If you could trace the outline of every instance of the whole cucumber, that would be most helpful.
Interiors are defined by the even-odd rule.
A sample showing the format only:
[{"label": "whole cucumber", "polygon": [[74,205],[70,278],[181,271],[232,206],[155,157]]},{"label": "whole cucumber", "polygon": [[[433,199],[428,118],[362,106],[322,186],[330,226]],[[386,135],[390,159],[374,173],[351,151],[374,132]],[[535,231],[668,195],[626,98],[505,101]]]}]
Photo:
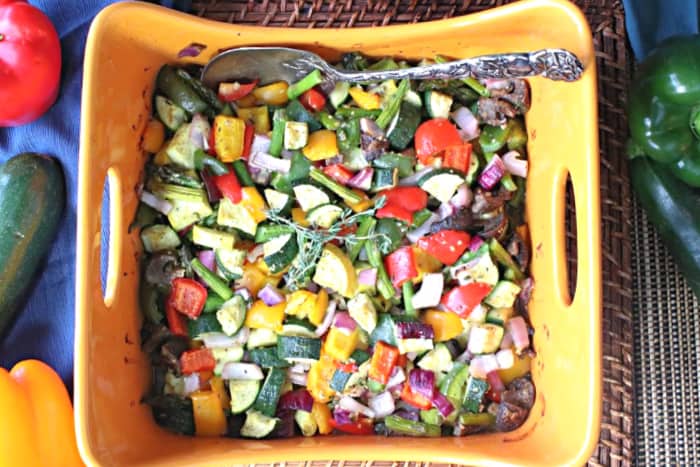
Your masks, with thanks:
[{"label": "whole cucumber", "polygon": [[23,305],[25,297],[34,280],[37,271],[47,253],[59,226],[65,203],[65,182],[61,167],[55,159],[32,153],[23,153],[12,158],[0,167],[0,336],[4,333]]},{"label": "whole cucumber", "polygon": [[647,157],[639,156],[630,161],[630,175],[633,188],[650,221],[654,225],[662,240],[673,257],[681,273],[696,296],[700,299],[700,189],[693,188],[681,182],[665,167]]}]

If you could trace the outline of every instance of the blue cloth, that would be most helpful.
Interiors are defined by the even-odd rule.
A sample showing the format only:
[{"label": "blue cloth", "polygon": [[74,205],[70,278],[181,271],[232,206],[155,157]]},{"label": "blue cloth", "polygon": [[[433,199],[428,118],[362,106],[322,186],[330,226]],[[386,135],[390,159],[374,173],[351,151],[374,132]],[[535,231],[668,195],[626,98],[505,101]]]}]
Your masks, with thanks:
[{"label": "blue cloth", "polygon": [[698,0],[624,0],[626,26],[629,40],[637,60],[641,60],[660,42],[664,39],[675,35],[694,34],[698,33]]},{"label": "blue cloth", "polygon": [[[63,60],[60,93],[56,104],[36,122],[17,128],[0,129],[0,164],[19,152],[31,151],[52,155],[60,160],[66,177],[67,193],[66,209],[60,229],[46,262],[19,317],[0,344],[0,366],[8,368],[18,361],[27,358],[39,358],[55,368],[70,388],[72,384],[73,358],[76,228],[78,151],[80,118],[80,104],[84,47],[90,23],[96,14],[114,0],[33,0],[30,2],[46,13],[52,21],[61,39]],[[189,9],[189,0],[163,0],[163,5]]]}]

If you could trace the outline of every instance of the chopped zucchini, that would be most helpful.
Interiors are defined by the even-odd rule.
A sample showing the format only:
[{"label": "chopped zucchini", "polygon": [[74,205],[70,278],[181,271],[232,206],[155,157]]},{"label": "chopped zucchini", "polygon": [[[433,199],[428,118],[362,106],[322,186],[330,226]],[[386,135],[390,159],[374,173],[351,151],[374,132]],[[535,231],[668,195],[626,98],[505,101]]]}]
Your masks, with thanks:
[{"label": "chopped zucchini", "polygon": [[173,163],[187,169],[195,169],[195,158],[194,154],[196,149],[197,149],[190,139],[190,128],[191,124],[186,123],[179,126],[173,137],[168,144],[165,150],[168,157]]},{"label": "chopped zucchini", "polygon": [[498,325],[488,323],[472,327],[469,338],[468,349],[472,354],[485,354],[492,353],[498,350],[499,347],[504,334],[504,328]]},{"label": "chopped zucchini", "polygon": [[297,201],[304,212],[307,212],[316,207],[321,205],[330,203],[330,198],[326,192],[317,186],[309,184],[301,184],[294,187],[293,190]]},{"label": "chopped zucchini", "polygon": [[423,176],[418,182],[420,187],[435,198],[444,203],[448,202],[454,195],[458,187],[465,182],[465,177],[450,169],[436,169]]},{"label": "chopped zucchini", "polygon": [[202,314],[196,319],[187,320],[188,334],[192,340],[201,339],[202,335],[210,333],[219,333],[223,332],[221,325],[214,314]]},{"label": "chopped zucchini", "polygon": [[187,119],[187,115],[186,111],[164,96],[156,95],[155,100],[156,111],[160,120],[169,129],[173,131],[177,130]]},{"label": "chopped zucchini", "polygon": [[516,298],[521,290],[520,286],[512,282],[503,280],[497,283],[489,295],[485,298],[484,302],[488,305],[495,308],[508,308],[513,307]]},{"label": "chopped zucchini", "polygon": [[176,232],[169,226],[160,224],[156,224],[145,228],[141,231],[140,236],[145,250],[150,253],[177,248],[181,244],[180,239]]},{"label": "chopped zucchini", "polygon": [[330,384],[330,388],[337,392],[342,393],[344,390],[353,373],[343,371],[339,369],[336,369],[331,379]]},{"label": "chopped zucchini", "polygon": [[312,225],[328,229],[340,218],[343,213],[343,209],[339,206],[330,203],[317,206],[308,211],[306,218]]},{"label": "chopped zucchini", "polygon": [[168,215],[168,220],[174,230],[179,231],[211,215],[213,211],[206,199],[195,201],[189,201],[174,199],[170,201],[173,207]]},{"label": "chopped zucchini", "polygon": [[254,403],[260,390],[261,384],[259,380],[229,380],[228,383],[230,396],[231,410],[232,414],[237,414],[242,413],[249,409]]},{"label": "chopped zucchini", "polygon": [[441,343],[436,343],[434,349],[426,353],[419,361],[417,365],[419,367],[426,370],[430,370],[436,373],[443,372],[449,372],[452,368],[453,364],[452,357],[449,350],[445,344]]},{"label": "chopped zucchini", "polygon": [[254,403],[254,409],[267,416],[273,416],[276,412],[277,405],[281,394],[281,390],[287,378],[286,374],[286,370],[279,368],[271,368],[268,373],[264,383]]},{"label": "chopped zucchini", "polygon": [[495,308],[488,311],[486,318],[486,322],[502,326],[514,315],[514,309],[509,307],[507,308]]},{"label": "chopped zucchini", "polygon": [[463,285],[472,282],[486,283],[493,286],[499,281],[499,272],[490,255],[487,248],[482,247],[478,251],[476,256],[468,260],[467,264],[460,264],[450,269],[453,278],[457,280]]},{"label": "chopped zucchini", "polygon": [[258,223],[253,213],[245,207],[243,203],[239,203],[235,204],[227,198],[222,198],[219,204],[217,215],[217,223],[223,226],[235,228],[254,237],[256,232]]},{"label": "chopped zucchini", "polygon": [[217,319],[221,325],[223,332],[230,336],[231,336],[237,333],[243,325],[246,315],[247,307],[245,301],[241,296],[236,294],[230,299],[224,303],[216,313]]},{"label": "chopped zucchini", "polygon": [[301,362],[312,363],[320,358],[321,340],[315,337],[313,338],[298,336],[279,336],[277,342],[277,347],[278,357],[282,359],[286,359],[293,362]]},{"label": "chopped zucchini", "polygon": [[291,150],[301,149],[308,143],[309,131],[307,123],[303,122],[288,121],[285,122],[284,141],[284,149]]},{"label": "chopped zucchini", "polygon": [[311,338],[315,338],[316,336],[313,330],[311,330],[305,326],[297,324],[284,324],[281,331],[280,335],[285,336],[297,336]]},{"label": "chopped zucchini", "polygon": [[212,354],[216,362],[216,365],[213,371],[215,375],[220,376],[222,373],[223,368],[227,363],[234,362],[239,362],[243,359],[244,351],[241,346],[231,346],[233,347],[219,348],[211,348]]},{"label": "chopped zucchini", "polygon": [[289,195],[273,189],[267,188],[264,191],[264,195],[269,206],[271,210],[284,214],[288,213],[291,209],[293,205],[293,200]]},{"label": "chopped zucchini", "polygon": [[329,100],[331,104],[334,108],[338,108],[340,105],[344,103],[347,98],[349,94],[350,82],[340,82],[336,83],[334,88],[329,95]]},{"label": "chopped zucchini", "polygon": [[489,388],[487,381],[470,376],[468,379],[462,408],[466,411],[472,413],[478,413],[479,411],[485,395]]},{"label": "chopped zucchini", "polygon": [[274,331],[267,329],[261,328],[259,329],[251,329],[249,337],[246,343],[246,347],[250,350],[251,349],[262,347],[273,346],[277,344],[277,335]]},{"label": "chopped zucchini", "polygon": [[425,101],[425,106],[428,113],[432,118],[443,118],[447,119],[449,116],[451,107],[454,99],[450,96],[434,90],[426,90],[424,95]]},{"label": "chopped zucchini", "polygon": [[197,225],[195,225],[192,230],[192,240],[195,244],[213,249],[221,249],[232,250],[236,242],[236,238],[235,234]]},{"label": "chopped zucchini", "polygon": [[434,344],[433,339],[423,338],[407,338],[403,339],[397,339],[397,346],[399,350],[400,354],[404,354],[412,352],[421,353],[433,349]]},{"label": "chopped zucchini", "polygon": [[240,432],[241,436],[251,438],[255,438],[259,439],[264,437],[270,435],[275,428],[278,419],[266,415],[255,410],[249,410],[246,414],[246,418]]},{"label": "chopped zucchini", "polygon": [[363,293],[359,293],[354,297],[348,301],[347,305],[349,314],[366,333],[371,334],[377,325],[377,313],[373,303],[367,294]]},{"label": "chopped zucchini", "polygon": [[317,264],[313,280],[317,284],[321,286],[330,288],[347,298],[354,297],[357,289],[357,276],[351,261],[343,251],[333,244],[329,243],[324,248]]},{"label": "chopped zucchini", "polygon": [[290,366],[289,362],[283,359],[280,359],[277,355],[277,350],[275,346],[269,347],[256,348],[249,350],[249,356],[251,361],[264,368],[286,368]]},{"label": "chopped zucchini", "polygon": [[272,239],[263,244],[264,261],[272,274],[277,273],[292,263],[298,252],[298,242],[295,234],[287,234]]},{"label": "chopped zucchini", "polygon": [[233,280],[238,279],[243,276],[243,271],[242,267],[245,261],[246,253],[244,250],[230,249],[220,249],[215,249],[215,254],[217,269],[218,272],[222,273],[227,280]]},{"label": "chopped zucchini", "polygon": [[374,171],[371,190],[373,192],[377,192],[397,186],[398,182],[398,176],[399,168],[376,168]]},{"label": "chopped zucchini", "polygon": [[[404,98],[399,110],[397,122],[387,133],[387,137],[391,147],[397,150],[404,150],[410,143],[421,120],[421,108],[408,100],[408,96],[413,92],[409,90]],[[417,96],[418,100],[421,98]]]}]

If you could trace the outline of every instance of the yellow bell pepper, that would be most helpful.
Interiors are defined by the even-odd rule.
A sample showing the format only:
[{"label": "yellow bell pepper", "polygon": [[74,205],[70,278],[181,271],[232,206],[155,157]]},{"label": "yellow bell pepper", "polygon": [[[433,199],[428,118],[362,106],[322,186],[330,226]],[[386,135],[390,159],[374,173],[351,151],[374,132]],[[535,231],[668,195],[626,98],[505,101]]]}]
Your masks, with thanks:
[{"label": "yellow bell pepper", "polygon": [[318,430],[321,435],[330,434],[333,430],[333,428],[330,421],[332,417],[330,409],[326,404],[314,401],[312,408],[312,414],[318,426]]},{"label": "yellow bell pepper", "polygon": [[243,276],[237,281],[237,285],[246,288],[252,295],[256,296],[259,291],[265,286],[267,277],[264,272],[254,265],[252,264],[247,264],[243,266]]},{"label": "yellow bell pepper", "polygon": [[335,131],[323,129],[314,132],[310,134],[306,145],[302,150],[303,154],[311,161],[316,161],[328,159],[337,156],[339,153]]},{"label": "yellow bell pepper", "polygon": [[217,115],[214,121],[214,145],[217,155],[222,162],[233,162],[241,157],[244,149],[245,129],[245,123],[243,119],[224,115]]},{"label": "yellow bell pepper", "polygon": [[0,460],[0,466],[80,466],[84,465],[78,452],[74,427],[73,412],[69,395],[59,376],[48,365],[36,360],[25,360],[15,365],[10,372],[0,368]]},{"label": "yellow bell pepper", "polygon": [[165,126],[158,120],[154,119],[150,119],[144,131],[142,141],[142,146],[145,151],[149,153],[157,153],[163,146],[165,135]]},{"label": "yellow bell pepper", "polygon": [[328,293],[323,288],[318,292],[313,308],[309,312],[308,317],[309,321],[316,326],[320,325],[325,317],[326,311],[328,307],[329,301]]},{"label": "yellow bell pepper", "polygon": [[301,291],[296,291],[289,295],[286,303],[285,314],[295,316],[301,319],[306,318],[313,309],[316,302],[316,295],[310,291],[300,290]]},{"label": "yellow bell pepper", "polygon": [[203,391],[199,390],[192,393],[190,396],[192,403],[196,435],[199,436],[219,436],[225,433],[227,429],[226,417],[223,410],[219,396],[213,391]]},{"label": "yellow bell pepper", "polygon": [[434,331],[434,341],[439,342],[446,341],[455,338],[463,332],[463,325],[461,319],[455,313],[436,310],[428,310],[422,314],[422,321],[426,324],[431,325]]},{"label": "yellow bell pepper", "polygon": [[531,369],[531,358],[528,354],[515,358],[514,364],[511,368],[498,370],[499,375],[504,384],[507,385],[515,379],[519,378],[526,375]]},{"label": "yellow bell pepper", "polygon": [[424,250],[414,245],[412,248],[413,249],[415,262],[418,275],[412,280],[413,284],[417,284],[421,282],[424,275],[430,273],[441,271],[443,267],[442,263]]},{"label": "yellow bell pepper", "polygon": [[252,94],[256,99],[259,102],[269,105],[281,106],[288,102],[287,90],[289,86],[286,81],[278,81],[255,89]]},{"label": "yellow bell pepper", "polygon": [[289,266],[275,273],[272,273],[262,257],[254,263],[257,268],[264,273],[267,277],[265,282],[275,287],[279,281],[289,269]]},{"label": "yellow bell pepper", "polygon": [[297,224],[303,227],[308,227],[310,224],[306,218],[306,215],[304,211],[300,208],[293,208],[291,214],[292,212],[292,220]]},{"label": "yellow bell pepper", "polygon": [[358,106],[363,109],[370,110],[379,109],[381,102],[381,96],[375,93],[364,91],[360,86],[356,86],[349,89],[349,93],[350,95]]},{"label": "yellow bell pepper", "polygon": [[359,333],[357,328],[349,334],[337,328],[331,328],[329,331],[324,344],[325,353],[337,360],[341,361],[345,361],[349,359],[352,352],[356,349],[359,338],[358,335]]},{"label": "yellow bell pepper", "polygon": [[255,133],[260,134],[267,134],[270,130],[270,125],[269,114],[267,106],[257,106],[259,107],[238,108],[236,112],[238,117],[254,124],[255,128]]},{"label": "yellow bell pepper", "polygon": [[247,313],[245,321],[246,326],[253,329],[269,329],[275,331],[281,330],[284,318],[285,302],[272,306],[268,306],[261,300],[256,300]]},{"label": "yellow bell pepper", "polygon": [[367,210],[373,206],[373,202],[366,193],[358,189],[352,189],[352,191],[359,195],[362,199],[356,203],[352,203],[347,200],[343,201],[355,212],[361,212]]},{"label": "yellow bell pepper", "polygon": [[254,219],[257,223],[261,222],[267,218],[267,215],[265,214],[266,206],[263,198],[255,187],[244,187],[242,190],[242,198],[240,202],[251,214]]},{"label": "yellow bell pepper", "polygon": [[328,355],[322,353],[320,359],[313,364],[309,371],[307,381],[307,389],[315,401],[322,403],[328,403],[336,392],[329,385],[336,368],[335,360]]},{"label": "yellow bell pepper", "polygon": [[237,100],[236,101],[237,106],[243,108],[255,106],[257,102],[257,98],[255,97],[254,92]]},{"label": "yellow bell pepper", "polygon": [[212,376],[209,381],[210,386],[212,391],[216,394],[220,401],[223,408],[229,407],[230,403],[230,397],[228,392],[225,387],[223,379],[219,376]]}]

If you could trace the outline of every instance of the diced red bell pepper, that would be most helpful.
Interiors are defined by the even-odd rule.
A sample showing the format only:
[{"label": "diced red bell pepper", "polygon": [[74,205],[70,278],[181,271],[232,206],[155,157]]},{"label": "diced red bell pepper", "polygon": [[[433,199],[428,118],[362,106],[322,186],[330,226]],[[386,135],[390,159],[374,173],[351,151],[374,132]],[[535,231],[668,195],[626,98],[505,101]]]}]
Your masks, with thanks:
[{"label": "diced red bell pepper", "polygon": [[324,167],[323,170],[324,174],[325,174],[339,183],[346,185],[353,175],[353,173],[341,164],[333,164]]},{"label": "diced red bell pepper", "polygon": [[344,363],[340,362],[336,362],[336,368],[346,373],[353,373],[357,371],[358,367],[356,363],[354,362],[346,362]]},{"label": "diced red bell pepper", "polygon": [[374,348],[368,373],[368,377],[382,384],[386,384],[389,380],[394,367],[395,366],[399,356],[399,352],[397,348],[381,341],[378,341]]},{"label": "diced red bell pepper", "polygon": [[402,207],[395,205],[387,205],[389,204],[383,206],[383,207],[376,211],[375,215],[378,219],[385,218],[391,218],[403,221],[409,225],[413,224],[413,212],[409,211]]},{"label": "diced red bell pepper", "polygon": [[485,395],[486,397],[495,402],[500,403],[501,399],[501,393],[506,389],[497,370],[493,370],[487,374],[487,380],[489,384],[489,388]]},{"label": "diced red bell pepper", "polygon": [[169,299],[168,301],[167,299],[165,308],[166,310],[166,318],[170,332],[174,335],[184,336],[186,337],[188,336],[187,325],[186,327],[185,317],[177,311]]},{"label": "diced red bell pepper", "polygon": [[428,201],[428,195],[422,188],[411,186],[401,186],[381,191],[377,196],[384,196],[386,200],[386,205],[390,205],[399,206],[411,212],[415,212],[426,208]]},{"label": "diced red bell pepper", "polygon": [[205,287],[193,279],[185,278],[175,278],[171,284],[172,288],[169,296],[168,301],[176,311],[185,315],[195,320],[201,313],[207,298],[207,291]]},{"label": "diced red bell pepper", "polygon": [[414,136],[416,155],[419,161],[425,165],[430,165],[438,154],[448,147],[462,144],[462,139],[456,127],[445,118],[434,118],[424,122],[418,127]]},{"label": "diced red bell pepper", "polygon": [[332,427],[337,430],[346,433],[356,435],[366,435],[373,434],[373,423],[371,419],[364,417],[359,416],[356,422],[351,423],[339,424],[333,417],[329,421]]},{"label": "diced red bell pepper", "polygon": [[448,168],[452,168],[465,174],[468,172],[472,151],[472,145],[469,143],[462,143],[464,144],[446,147],[444,153],[442,166]]},{"label": "diced red bell pepper", "polygon": [[202,372],[213,371],[216,365],[215,359],[211,350],[207,348],[201,348],[199,349],[189,350],[182,353],[180,357],[180,366],[183,374],[191,374],[197,372]]},{"label": "diced red bell pepper", "polygon": [[216,135],[214,126],[213,124],[208,138],[208,143],[209,149],[208,147],[207,153],[212,156],[216,156],[215,141]]},{"label": "diced red bell pepper", "polygon": [[227,83],[223,82],[219,84],[218,95],[221,100],[225,102],[232,102],[246,96],[252,92],[257,85],[259,80],[257,79],[250,83],[241,83],[237,82]]},{"label": "diced red bell pepper", "polygon": [[234,172],[230,172],[224,175],[214,176],[213,179],[214,183],[224,197],[228,198],[232,203],[237,204],[242,200],[242,189],[238,180]]},{"label": "diced red bell pepper", "polygon": [[467,318],[476,306],[480,304],[483,299],[489,294],[492,288],[489,284],[476,282],[456,287],[444,294],[441,300],[441,304],[448,310],[456,314],[462,318]]},{"label": "diced red bell pepper", "polygon": [[319,111],[323,109],[326,103],[326,98],[321,92],[314,88],[313,88],[303,93],[299,100],[306,109],[312,112],[315,111]]},{"label": "diced red bell pepper", "polygon": [[408,382],[404,383],[400,397],[403,401],[413,406],[422,410],[428,410],[432,408],[432,401],[423,395],[412,390]]},{"label": "diced red bell pepper", "polygon": [[247,122],[245,126],[244,140],[244,144],[243,151],[241,157],[246,160],[250,157],[250,153],[255,133],[255,126]]},{"label": "diced red bell pepper", "polygon": [[392,282],[395,287],[401,287],[403,283],[418,276],[418,272],[413,250],[410,246],[404,246],[387,255],[384,260],[386,269]]},{"label": "diced red bell pepper", "polygon": [[444,264],[451,265],[457,261],[468,247],[470,243],[470,235],[464,231],[450,230],[443,230],[433,234],[419,239],[417,245]]}]

